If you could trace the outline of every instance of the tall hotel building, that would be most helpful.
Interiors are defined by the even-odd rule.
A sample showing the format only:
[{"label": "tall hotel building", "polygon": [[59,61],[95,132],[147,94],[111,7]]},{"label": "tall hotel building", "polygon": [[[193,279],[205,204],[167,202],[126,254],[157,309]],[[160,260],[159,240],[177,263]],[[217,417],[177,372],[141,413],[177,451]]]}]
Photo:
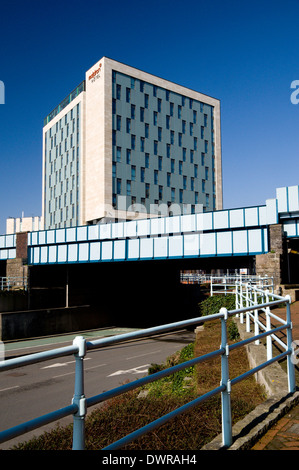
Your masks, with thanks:
[{"label": "tall hotel building", "polygon": [[194,212],[200,207],[208,211],[222,208],[221,138],[220,131],[220,102],[216,99],[104,57],[86,72],[83,82],[45,118],[43,132],[43,217],[45,229],[91,224],[110,218],[125,219],[160,215],[161,207],[180,207],[181,213]]}]

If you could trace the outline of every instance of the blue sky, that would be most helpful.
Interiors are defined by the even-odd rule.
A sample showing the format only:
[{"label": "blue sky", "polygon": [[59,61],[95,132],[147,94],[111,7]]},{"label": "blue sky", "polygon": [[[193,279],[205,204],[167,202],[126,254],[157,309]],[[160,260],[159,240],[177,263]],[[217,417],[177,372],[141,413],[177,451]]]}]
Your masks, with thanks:
[{"label": "blue sky", "polygon": [[299,148],[299,105],[291,104],[291,82],[299,79],[298,41],[299,0],[276,1],[198,0],[132,0],[107,2],[103,0],[53,0],[46,2],[39,0],[2,0],[0,7],[0,79],[5,85],[5,104],[0,104],[0,233],[4,233],[6,217],[41,215],[42,165],[42,134],[43,118],[74,88],[84,79],[85,71],[95,64],[103,55],[214,97],[221,100],[221,118],[224,208],[239,207],[264,204],[266,199],[275,197],[275,188],[299,184],[298,164]]}]

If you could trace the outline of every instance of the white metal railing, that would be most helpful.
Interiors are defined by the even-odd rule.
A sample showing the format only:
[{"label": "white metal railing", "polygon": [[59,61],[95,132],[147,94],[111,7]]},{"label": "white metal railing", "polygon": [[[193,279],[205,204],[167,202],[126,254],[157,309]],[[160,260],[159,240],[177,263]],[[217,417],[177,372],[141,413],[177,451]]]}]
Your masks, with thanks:
[{"label": "white metal railing", "polygon": [[215,294],[223,294],[236,293],[236,287],[239,283],[244,284],[248,283],[252,286],[256,286],[261,289],[267,288],[273,292],[274,290],[274,281],[273,277],[267,276],[261,276],[239,275],[226,275],[222,276],[210,276],[210,295],[212,296]]},{"label": "white metal railing", "polygon": [[4,290],[9,291],[15,289],[23,289],[27,290],[28,286],[28,281],[26,276],[22,277],[22,276],[17,277],[10,276],[6,277],[0,277],[0,290]]},{"label": "white metal railing", "polygon": [[[245,292],[244,284],[240,281],[236,290],[236,309],[229,311],[223,307],[218,314],[204,316],[129,333],[88,342],[81,336],[77,336],[71,346],[11,359],[0,362],[0,372],[38,362],[69,355],[74,354],[76,363],[74,393],[71,405],[7,430],[0,432],[0,443],[8,440],[66,416],[73,415],[73,450],[81,450],[85,448],[85,420],[87,408],[161,378],[172,374],[183,369],[218,356],[221,360],[221,381],[220,386],[165,415],[108,446],[104,450],[118,449],[159,426],[217,394],[221,394],[222,418],[222,439],[224,447],[230,447],[232,443],[232,424],[230,394],[232,386],[275,362],[287,357],[288,377],[288,391],[293,394],[296,390],[294,360],[295,355],[292,340],[292,329],[290,305],[290,296],[280,297],[258,288],[247,283]],[[113,345],[120,342],[177,330],[212,320],[221,320],[221,344],[219,349],[181,364],[174,366],[89,398],[85,398],[84,387],[84,370],[83,361],[88,351],[97,348]],[[274,358],[272,356],[263,363],[233,379],[229,375],[229,351],[253,342],[272,337],[282,330],[286,330],[286,338],[285,351]],[[255,335],[246,339],[229,345],[227,339],[227,319],[231,316],[239,316],[242,322],[245,314],[250,319],[257,319],[259,312],[267,312],[270,317],[270,309],[281,304],[286,305],[286,320],[281,322],[280,326],[271,329],[268,324],[261,334],[255,328]],[[262,328],[258,319],[255,324]],[[270,295],[275,300],[269,301]]]}]

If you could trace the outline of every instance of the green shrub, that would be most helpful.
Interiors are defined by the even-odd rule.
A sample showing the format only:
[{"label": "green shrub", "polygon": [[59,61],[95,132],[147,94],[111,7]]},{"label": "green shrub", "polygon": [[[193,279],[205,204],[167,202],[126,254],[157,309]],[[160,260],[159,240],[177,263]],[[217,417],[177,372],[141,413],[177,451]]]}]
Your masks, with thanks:
[{"label": "green shrub", "polygon": [[201,302],[199,304],[200,315],[203,316],[219,313],[220,309],[223,307],[227,308],[227,310],[234,310],[235,308],[235,294],[221,295],[223,294],[219,295],[216,295],[212,296]]},{"label": "green shrub", "polygon": [[[220,309],[224,306],[228,311],[235,310],[235,294],[229,294],[227,295],[215,295],[203,301],[199,304],[199,308],[201,316],[213,315],[214,314],[219,313]],[[235,340],[239,338],[239,334],[237,326],[233,320],[229,317],[227,325],[228,336],[230,340]]]}]

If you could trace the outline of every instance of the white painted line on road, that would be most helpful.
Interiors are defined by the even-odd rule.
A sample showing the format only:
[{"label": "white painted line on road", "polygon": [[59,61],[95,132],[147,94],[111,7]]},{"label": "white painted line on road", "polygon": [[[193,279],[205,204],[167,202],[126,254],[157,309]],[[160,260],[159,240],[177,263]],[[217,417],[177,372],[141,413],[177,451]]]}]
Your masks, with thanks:
[{"label": "white painted line on road", "polygon": [[108,365],[106,364],[102,364],[98,365],[83,369],[86,371],[97,368]]},{"label": "white painted line on road", "polygon": [[[66,365],[74,363],[77,361],[67,361],[69,362],[61,363],[55,363],[51,365],[43,367],[40,369],[56,368],[54,367],[68,366]],[[84,361],[87,360],[92,359],[90,358],[85,358]]]},{"label": "white painted line on road", "polygon": [[[129,373],[136,374],[147,373],[148,371],[149,364],[144,364],[146,365],[142,365],[135,368],[133,368],[126,370],[120,370],[108,375],[108,377],[125,374]],[[142,368],[145,368],[141,370],[138,370]]]},{"label": "white painted line on road", "polygon": [[141,357],[143,356],[152,355],[156,353],[158,353],[162,351],[160,350],[155,350],[157,351],[153,351],[148,353],[140,354],[142,355],[132,356],[125,359],[128,360]]},{"label": "white painted line on road", "polygon": [[10,387],[2,389],[0,389],[0,393],[1,392],[17,388],[21,387],[17,385],[17,386]]}]

